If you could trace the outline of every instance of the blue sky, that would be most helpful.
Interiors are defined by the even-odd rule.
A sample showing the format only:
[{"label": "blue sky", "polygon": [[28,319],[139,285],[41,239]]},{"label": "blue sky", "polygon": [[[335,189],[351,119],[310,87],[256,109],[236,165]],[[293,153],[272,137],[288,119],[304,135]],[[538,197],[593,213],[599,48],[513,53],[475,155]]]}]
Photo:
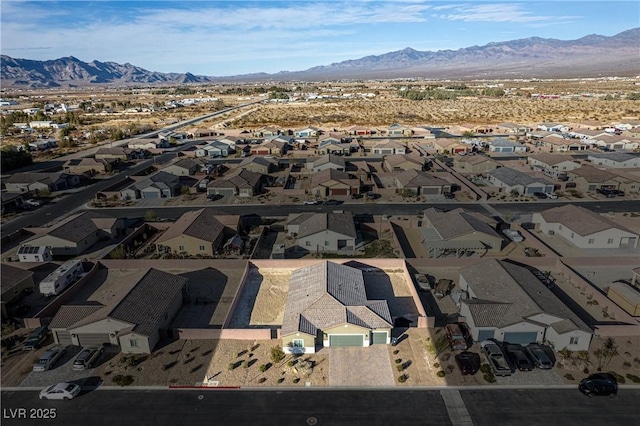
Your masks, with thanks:
[{"label": "blue sky", "polygon": [[411,47],[417,50],[430,51],[460,48],[534,36],[562,39],[573,39],[594,33],[608,36],[640,26],[640,2],[592,1],[463,1],[441,2],[414,0],[368,1],[362,0],[340,1],[296,1],[284,2],[262,1],[131,1],[56,1],[36,2],[17,0],[2,0],[0,4],[1,20],[1,52],[12,57],[41,60],[72,56],[88,62],[94,60],[133,64],[152,71],[169,72],[189,72],[200,75],[221,76],[259,72],[295,71],[369,55],[376,55]]}]

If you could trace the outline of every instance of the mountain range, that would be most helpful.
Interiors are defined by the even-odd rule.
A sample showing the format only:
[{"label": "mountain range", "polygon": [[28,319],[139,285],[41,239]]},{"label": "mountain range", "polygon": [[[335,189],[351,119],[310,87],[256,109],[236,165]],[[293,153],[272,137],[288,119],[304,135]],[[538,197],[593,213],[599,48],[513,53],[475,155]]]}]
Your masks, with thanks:
[{"label": "mountain range", "polygon": [[640,27],[611,36],[590,35],[574,40],[562,40],[536,37],[493,43],[454,50],[418,51],[408,47],[402,50],[314,67],[301,71],[284,71],[274,74],[261,73],[219,77],[194,75],[190,73],[165,73],[150,71],[128,63],[123,64],[95,61],[87,63],[71,56],[53,60],[41,61],[12,58],[2,54],[0,80],[3,87],[44,88],[96,85],[170,84],[201,83],[229,81],[260,81],[414,78],[447,79],[549,78],[616,76],[640,76],[640,62],[637,57],[640,50]]}]

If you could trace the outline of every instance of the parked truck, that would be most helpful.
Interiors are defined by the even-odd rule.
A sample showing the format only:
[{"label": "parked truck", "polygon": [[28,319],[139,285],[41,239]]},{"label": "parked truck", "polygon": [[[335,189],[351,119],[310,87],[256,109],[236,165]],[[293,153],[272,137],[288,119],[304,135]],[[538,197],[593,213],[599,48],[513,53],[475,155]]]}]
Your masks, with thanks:
[{"label": "parked truck", "polygon": [[66,262],[46,277],[39,285],[40,293],[46,296],[57,295],[70,285],[78,280],[84,272],[83,266],[81,260],[71,260]]}]

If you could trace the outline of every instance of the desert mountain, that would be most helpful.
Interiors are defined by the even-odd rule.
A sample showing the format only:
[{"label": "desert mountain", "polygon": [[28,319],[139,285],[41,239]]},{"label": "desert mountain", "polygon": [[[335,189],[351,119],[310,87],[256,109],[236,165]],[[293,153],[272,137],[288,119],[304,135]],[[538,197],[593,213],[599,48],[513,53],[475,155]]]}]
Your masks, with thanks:
[{"label": "desert mountain", "polygon": [[17,59],[2,55],[0,76],[3,87],[23,87],[38,88],[100,84],[120,85],[137,84],[166,84],[203,83],[215,81],[238,81],[344,79],[421,77],[438,79],[445,78],[469,79],[476,78],[528,78],[622,76],[640,75],[640,63],[637,56],[640,49],[640,28],[635,28],[610,37],[599,35],[588,35],[576,40],[562,40],[534,37],[451,50],[431,51],[417,51],[412,48],[315,67],[302,71],[285,71],[274,74],[261,73],[222,77],[197,76],[189,73],[164,73],[149,71],[128,63],[123,65],[113,62],[94,61],[87,63],[73,57],[44,61]]}]

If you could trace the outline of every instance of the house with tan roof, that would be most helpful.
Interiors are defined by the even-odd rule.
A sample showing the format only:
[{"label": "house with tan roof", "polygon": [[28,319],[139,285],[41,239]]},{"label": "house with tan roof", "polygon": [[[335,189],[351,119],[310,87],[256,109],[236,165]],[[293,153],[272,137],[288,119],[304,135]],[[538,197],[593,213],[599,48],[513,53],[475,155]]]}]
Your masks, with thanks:
[{"label": "house with tan roof", "polygon": [[250,197],[262,193],[263,183],[263,175],[247,169],[237,169],[230,174],[212,181],[207,186],[207,196],[213,196],[217,195],[226,196],[232,196],[236,195],[242,197]]},{"label": "house with tan roof", "polygon": [[117,160],[109,159],[96,159],[89,157],[74,159],[67,160],[64,164],[63,167],[64,172],[72,174],[81,175],[86,174],[91,176],[95,174],[105,173],[113,169],[113,166]]},{"label": "house with tan roof", "polygon": [[311,163],[307,163],[308,167],[310,164],[312,172],[316,173],[325,170],[330,169],[334,169],[340,171],[346,171],[346,162],[344,158],[335,154],[329,153],[319,158]]},{"label": "house with tan roof", "polygon": [[346,172],[333,169],[326,169],[316,173],[311,176],[311,193],[318,197],[347,196],[360,193],[361,183],[359,179],[351,178],[349,174]]},{"label": "house with tan roof", "polygon": [[640,146],[640,137],[631,137],[619,135],[604,134],[604,135],[591,139],[598,147],[606,148],[613,151],[625,150],[630,151],[638,149]]},{"label": "house with tan roof", "polygon": [[419,228],[425,249],[431,258],[437,258],[448,253],[484,255],[488,253],[496,254],[501,251],[504,239],[496,232],[497,221],[478,213],[470,212],[460,208],[449,211],[441,211],[434,208],[424,210],[422,224]]},{"label": "house with tan roof", "polygon": [[259,145],[251,147],[250,151],[252,155],[274,155],[278,156],[282,155],[286,152],[288,144],[284,142],[276,140],[270,140],[266,141]]},{"label": "house with tan roof", "polygon": [[297,138],[313,138],[318,137],[320,133],[320,129],[314,126],[309,126],[304,128],[295,130],[293,135]]},{"label": "house with tan roof", "polygon": [[620,185],[619,176],[609,171],[586,165],[576,169],[566,172],[570,182],[574,183],[577,190],[583,192],[594,192],[601,188],[614,189],[618,189]]},{"label": "house with tan roof", "polygon": [[101,346],[107,344],[119,346],[123,353],[151,353],[177,314],[183,303],[183,288],[189,279],[152,268],[147,270],[122,278],[117,292],[99,288],[85,301],[74,304],[62,305],[49,325],[54,337],[55,342],[63,345],[90,346]]},{"label": "house with tan roof", "polygon": [[395,172],[410,170],[411,169],[419,171],[423,171],[427,168],[426,163],[424,157],[417,157],[406,154],[395,154],[386,156],[383,161],[383,169],[390,173]]},{"label": "house with tan roof", "polygon": [[3,320],[9,317],[9,312],[7,308],[13,301],[18,300],[24,295],[24,291],[35,288],[33,277],[34,273],[32,271],[7,264],[1,262],[0,267],[0,274],[1,278],[0,282],[1,298],[0,296],[1,316]]},{"label": "house with tan roof", "polygon": [[374,155],[383,155],[406,154],[406,148],[404,145],[397,142],[389,139],[385,139],[377,142],[373,145],[372,150]]},{"label": "house with tan roof", "polygon": [[151,150],[167,148],[170,146],[168,139],[161,139],[148,138],[144,139],[136,139],[127,145],[128,148],[134,150]]},{"label": "house with tan roof", "polygon": [[155,241],[156,247],[156,253],[184,253],[191,256],[201,255],[210,256],[217,254],[222,244],[238,233],[240,225],[240,215],[217,215],[214,210],[206,208],[185,213],[174,223]]},{"label": "house with tan roof", "polygon": [[190,159],[181,159],[162,169],[164,172],[169,173],[176,176],[191,176],[195,174],[199,170],[201,163],[197,161]]},{"label": "house with tan roof", "polygon": [[318,143],[317,152],[319,155],[334,154],[347,154],[351,152],[351,145],[342,143],[340,139],[331,136],[327,136],[319,139]]},{"label": "house with tan roof", "polygon": [[26,192],[39,193],[52,192],[67,189],[76,186],[80,183],[80,176],[75,174],[71,174],[59,171],[60,172],[24,172],[11,174],[7,179],[3,179],[7,192],[28,193]]},{"label": "house with tan roof", "polygon": [[435,149],[436,153],[452,154],[465,153],[472,152],[473,148],[472,145],[459,142],[459,139],[441,138],[437,138],[431,142]]},{"label": "house with tan roof", "polygon": [[625,248],[634,248],[638,247],[639,234],[630,230],[603,216],[582,207],[570,205],[552,208],[539,213],[533,213],[532,223],[536,224],[536,229],[547,235],[558,235],[571,244],[582,249]]},{"label": "house with tan roof", "polygon": [[595,166],[603,166],[609,168],[640,168],[640,156],[630,154],[614,152],[615,153],[600,153],[588,154],[587,159]]},{"label": "house with tan roof", "polygon": [[375,132],[374,130],[370,128],[357,125],[352,125],[354,126],[351,126],[346,129],[346,133],[349,135],[360,136],[370,136]]},{"label": "house with tan roof", "polygon": [[79,256],[99,241],[105,239],[111,239],[123,234],[125,229],[124,220],[119,218],[115,218],[95,211],[89,210],[71,216],[48,228],[33,228],[32,231],[37,232],[35,236],[25,241],[28,246],[50,246],[54,256]]},{"label": "house with tan roof", "polygon": [[567,176],[567,172],[581,167],[581,164],[574,160],[571,156],[546,153],[539,153],[528,156],[527,163],[535,170],[543,172],[546,175],[556,179],[565,179]]},{"label": "house with tan roof", "polygon": [[277,136],[281,134],[282,130],[278,128],[271,126],[267,126],[259,129],[252,133],[256,137],[268,137]]},{"label": "house with tan roof", "polygon": [[542,146],[548,148],[552,152],[584,151],[588,149],[590,145],[579,139],[574,139],[558,137],[558,135],[549,135],[544,137],[539,141]]},{"label": "house with tan roof", "polygon": [[327,253],[350,255],[354,255],[357,235],[354,223],[352,212],[344,212],[342,213],[301,213],[289,214],[287,225],[287,232],[289,236],[296,239],[296,244],[295,251],[318,254]]},{"label": "house with tan roof", "polygon": [[535,177],[508,167],[502,167],[488,172],[488,178],[489,182],[498,187],[501,192],[509,193],[514,192],[525,195],[537,192],[550,193],[554,193],[554,184],[544,179]]},{"label": "house with tan roof", "polygon": [[493,338],[504,342],[524,344],[549,341],[557,351],[565,348],[572,351],[588,350],[593,334],[592,326],[586,323],[567,305],[563,302],[525,266],[506,260],[492,259],[460,269],[459,288],[468,294],[467,298],[461,300],[460,315],[465,317],[474,341],[481,341]]},{"label": "house with tan roof", "polygon": [[499,123],[496,127],[496,133],[503,133],[515,135],[525,135],[533,131],[532,127],[526,125],[513,123],[509,122]]},{"label": "house with tan roof", "polygon": [[388,136],[392,137],[411,136],[413,133],[413,129],[410,127],[403,125],[395,123],[390,126],[386,129],[386,132]]},{"label": "house with tan roof", "polygon": [[503,166],[499,162],[484,155],[458,155],[454,157],[453,166],[454,170],[463,174],[483,174]]},{"label": "house with tan roof", "polygon": [[179,176],[164,171],[160,171],[132,184],[121,191],[121,198],[125,200],[144,199],[148,199],[171,198],[179,194],[182,185],[181,185]]},{"label": "house with tan roof", "polygon": [[442,194],[446,192],[451,192],[451,183],[444,179],[438,177],[431,173],[410,169],[405,171],[394,173],[396,187],[409,192],[414,196],[421,195],[433,195]]},{"label": "house with tan roof", "polygon": [[356,268],[327,261],[316,264],[294,270],[291,275],[281,331],[283,350],[287,353],[315,353],[317,348],[330,347],[367,347],[374,344],[390,344],[392,320],[388,305],[386,300],[368,300],[362,271]]},{"label": "house with tan roof", "polygon": [[265,175],[275,172],[279,169],[278,160],[272,157],[267,157],[258,156],[254,157],[247,157],[242,160],[237,168],[248,170],[257,173]]},{"label": "house with tan roof", "polygon": [[122,161],[126,161],[134,159],[140,159],[144,158],[144,154],[143,150],[137,149],[131,149],[123,147],[104,147],[97,150],[94,156],[95,159],[116,159]]}]

